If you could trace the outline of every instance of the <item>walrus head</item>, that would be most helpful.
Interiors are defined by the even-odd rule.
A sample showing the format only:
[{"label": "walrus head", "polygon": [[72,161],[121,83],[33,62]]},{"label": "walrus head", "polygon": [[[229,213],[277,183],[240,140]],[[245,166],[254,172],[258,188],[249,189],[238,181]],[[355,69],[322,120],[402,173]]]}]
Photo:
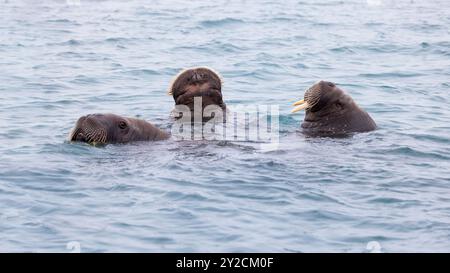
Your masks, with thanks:
[{"label": "walrus head", "polygon": [[133,141],[148,141],[165,139],[169,137],[167,133],[157,128],[146,121],[132,118],[127,118],[112,114],[91,114],[78,119],[76,125],[70,134],[69,139],[71,141],[85,142],[93,145],[113,143],[125,143]]},{"label": "walrus head", "polygon": [[355,132],[364,132],[371,131],[376,129],[376,125],[372,118],[354,102],[352,98],[333,83],[326,81],[320,81],[306,90],[303,99],[294,103],[297,107],[292,110],[292,113],[305,109],[306,113],[304,121],[302,125],[303,132],[309,135],[316,136],[337,136],[344,135]]},{"label": "walrus head", "polygon": [[222,81],[219,75],[210,68],[202,67],[195,67],[197,68],[192,68],[181,71],[174,79],[169,87],[168,94],[172,96],[175,102],[175,105],[185,105],[189,108],[191,112],[194,112],[194,98],[202,97],[202,110],[209,105],[214,105],[220,107],[223,111],[227,108],[223,101],[222,92]]}]

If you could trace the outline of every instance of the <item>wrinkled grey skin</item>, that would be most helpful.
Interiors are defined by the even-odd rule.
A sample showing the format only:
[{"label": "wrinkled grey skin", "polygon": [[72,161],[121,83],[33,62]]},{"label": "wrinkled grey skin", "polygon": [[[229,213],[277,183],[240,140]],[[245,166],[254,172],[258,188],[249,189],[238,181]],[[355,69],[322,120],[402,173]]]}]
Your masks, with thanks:
[{"label": "wrinkled grey skin", "polygon": [[355,103],[351,97],[344,92],[333,83],[325,81],[321,81],[310,88],[305,94],[305,101],[311,97],[315,97],[313,105],[306,109],[306,113],[304,121],[301,126],[304,134],[309,136],[318,137],[340,137],[349,135],[353,133],[366,132],[375,130],[377,126],[373,119],[362,109]]},{"label": "wrinkled grey skin", "polygon": [[127,118],[112,114],[92,114],[79,118],[69,137],[70,141],[85,142],[91,144],[101,144],[126,143],[136,141],[152,141],[163,140],[169,138],[169,134],[159,129],[146,121],[133,118]]}]

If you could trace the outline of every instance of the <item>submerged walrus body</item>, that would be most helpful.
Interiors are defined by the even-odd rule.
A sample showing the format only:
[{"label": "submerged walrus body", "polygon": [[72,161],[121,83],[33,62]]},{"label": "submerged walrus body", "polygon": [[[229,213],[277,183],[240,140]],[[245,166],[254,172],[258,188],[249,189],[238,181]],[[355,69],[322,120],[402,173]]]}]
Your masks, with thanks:
[{"label": "submerged walrus body", "polygon": [[291,111],[296,112],[305,109],[306,113],[304,121],[301,126],[304,134],[310,136],[318,136],[333,137],[346,136],[355,133],[372,131],[376,129],[376,124],[369,114],[359,107],[350,96],[345,93],[332,82],[320,81],[312,86],[305,92],[304,99],[293,104],[297,107]]},{"label": "submerged walrus body", "polygon": [[126,143],[136,141],[152,141],[163,140],[169,138],[169,134],[159,129],[146,121],[133,118],[127,118],[112,114],[91,114],[78,119],[76,125],[70,134],[69,139],[71,141],[84,142],[91,144],[103,144]]}]

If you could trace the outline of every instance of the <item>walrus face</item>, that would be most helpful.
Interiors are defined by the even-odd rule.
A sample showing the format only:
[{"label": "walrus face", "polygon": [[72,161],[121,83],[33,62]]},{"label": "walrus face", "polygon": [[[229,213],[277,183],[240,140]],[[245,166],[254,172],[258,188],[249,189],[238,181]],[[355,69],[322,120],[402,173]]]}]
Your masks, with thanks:
[{"label": "walrus face", "polygon": [[322,115],[340,111],[343,109],[345,104],[350,104],[354,103],[352,99],[333,83],[325,81],[321,81],[308,88],[304,95],[304,99],[294,103],[295,108],[290,112],[294,113],[304,109],[308,112],[318,113]]},{"label": "walrus face", "polygon": [[168,94],[173,96],[176,105],[186,105],[194,113],[194,97],[202,97],[202,110],[209,105],[216,105],[225,110],[226,106],[223,100],[221,91],[222,83],[221,79],[218,74],[208,68],[201,67],[197,68],[192,68],[183,71],[176,76],[169,88]]},{"label": "walrus face", "polygon": [[376,129],[376,124],[366,112],[357,106],[353,99],[333,83],[326,81],[320,81],[306,90],[303,99],[294,103],[295,108],[291,111],[293,113],[305,109],[306,113],[302,127],[305,133],[311,135],[321,135],[325,136],[342,135],[354,132],[364,132]]},{"label": "walrus face", "polygon": [[79,118],[74,129],[72,131],[69,138],[72,141],[84,142],[95,145],[99,144],[116,143],[126,143],[132,141],[138,141],[157,140],[167,138],[167,134],[145,121],[131,118],[126,118],[112,114],[92,114]]}]

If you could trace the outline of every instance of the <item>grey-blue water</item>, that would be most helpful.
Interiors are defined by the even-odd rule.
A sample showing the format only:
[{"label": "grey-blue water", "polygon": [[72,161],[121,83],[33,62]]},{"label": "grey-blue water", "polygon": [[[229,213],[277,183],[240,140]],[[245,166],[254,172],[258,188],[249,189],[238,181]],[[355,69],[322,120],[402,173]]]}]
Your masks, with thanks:
[{"label": "grey-blue water", "polygon": [[[367,252],[379,247],[385,252],[414,251],[450,251],[450,7],[448,1],[391,1],[387,0],[305,1],[99,1],[25,1],[1,0],[0,8],[0,252],[68,252],[80,246],[82,252],[169,252],[194,251]],[[228,105],[256,104],[280,105],[280,148],[274,151],[261,151],[250,144],[225,141],[168,141],[99,147],[67,143],[67,135],[78,117],[87,113],[106,112],[141,117],[167,129],[173,101],[166,93],[169,82],[180,69],[199,65],[212,67],[224,77],[224,97]],[[301,97],[305,89],[320,79],[334,81],[351,95],[377,121],[378,131],[341,139],[307,139],[297,131],[305,114],[290,115],[292,101]]]}]

